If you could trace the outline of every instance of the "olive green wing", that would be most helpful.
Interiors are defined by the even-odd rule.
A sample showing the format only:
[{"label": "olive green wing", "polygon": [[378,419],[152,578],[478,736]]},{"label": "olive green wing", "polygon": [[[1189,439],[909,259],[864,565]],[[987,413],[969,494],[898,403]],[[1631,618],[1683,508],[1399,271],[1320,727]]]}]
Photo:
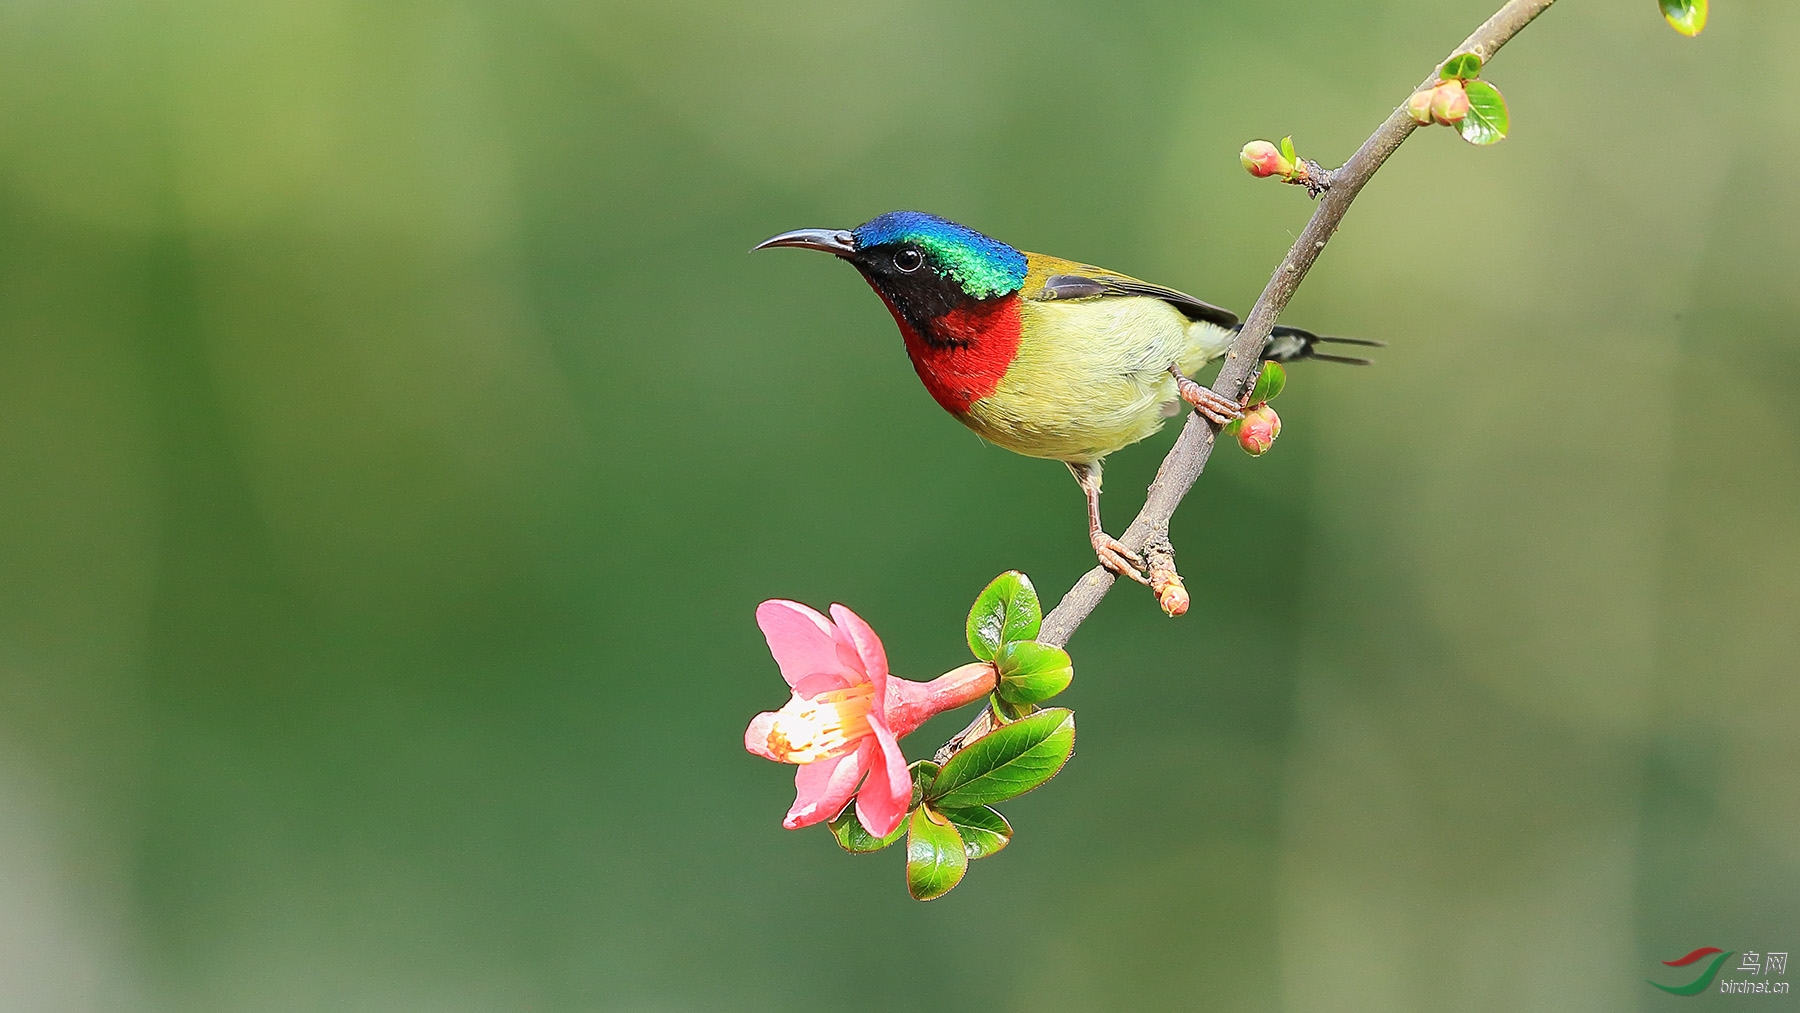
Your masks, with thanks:
[{"label": "olive green wing", "polygon": [[1204,321],[1230,330],[1241,322],[1235,313],[1182,292],[1091,266],[1036,254],[1027,254],[1028,272],[1022,291],[1025,298],[1041,301],[1052,301],[1130,296],[1155,298],[1168,303],[1191,320]]}]

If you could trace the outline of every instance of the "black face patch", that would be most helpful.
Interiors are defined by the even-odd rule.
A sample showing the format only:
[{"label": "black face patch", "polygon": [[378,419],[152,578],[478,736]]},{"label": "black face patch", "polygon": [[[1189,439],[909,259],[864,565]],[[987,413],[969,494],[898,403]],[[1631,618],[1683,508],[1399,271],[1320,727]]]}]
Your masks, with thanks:
[{"label": "black face patch", "polygon": [[959,282],[937,267],[930,253],[910,242],[879,244],[860,250],[847,258],[887,299],[922,339],[936,345],[958,344],[937,334],[931,322],[963,305],[980,301],[966,294]]}]

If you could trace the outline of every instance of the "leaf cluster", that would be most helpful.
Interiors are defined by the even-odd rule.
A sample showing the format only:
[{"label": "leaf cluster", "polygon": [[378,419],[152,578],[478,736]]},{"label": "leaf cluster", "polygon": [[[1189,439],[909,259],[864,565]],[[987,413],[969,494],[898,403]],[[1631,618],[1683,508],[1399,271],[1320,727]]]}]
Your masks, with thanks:
[{"label": "leaf cluster", "polygon": [[840,846],[852,853],[876,852],[906,838],[906,874],[909,893],[920,901],[940,897],[961,882],[969,863],[1002,850],[1012,838],[1013,826],[993,806],[1035,789],[1057,774],[1073,752],[1075,729],[1073,712],[1065,708],[1039,709],[1036,705],[1062,691],[1072,681],[1072,664],[1066,650],[1036,641],[1042,622],[1041,604],[1033,586],[1025,574],[1010,570],[996,578],[976,599],[966,622],[967,643],[977,659],[994,665],[999,677],[989,703],[998,727],[964,744],[941,765],[926,759],[910,764],[914,791],[908,817],[886,838],[870,836],[849,804],[828,825]]}]

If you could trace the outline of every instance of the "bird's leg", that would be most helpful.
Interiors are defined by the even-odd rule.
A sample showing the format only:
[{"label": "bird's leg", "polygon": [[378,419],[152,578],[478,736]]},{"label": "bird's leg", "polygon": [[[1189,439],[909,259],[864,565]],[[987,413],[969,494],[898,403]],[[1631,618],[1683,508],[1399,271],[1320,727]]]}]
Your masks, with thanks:
[{"label": "bird's leg", "polygon": [[1176,365],[1171,365],[1167,371],[1176,379],[1179,396],[1215,425],[1223,426],[1243,417],[1243,406],[1217,393],[1182,374]]},{"label": "bird's leg", "polygon": [[1099,505],[1102,471],[1099,461],[1089,464],[1068,463],[1069,468],[1086,496],[1091,542],[1101,565],[1109,570],[1143,584],[1149,583],[1142,571],[1144,564],[1142,557],[1105,532],[1102,525]]}]

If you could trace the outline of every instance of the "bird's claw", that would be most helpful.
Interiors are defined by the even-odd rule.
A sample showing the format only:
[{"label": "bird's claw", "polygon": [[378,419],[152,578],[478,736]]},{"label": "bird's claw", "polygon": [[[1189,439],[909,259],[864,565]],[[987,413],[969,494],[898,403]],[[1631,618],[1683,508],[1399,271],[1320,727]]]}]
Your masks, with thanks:
[{"label": "bird's claw", "polygon": [[1215,425],[1223,426],[1242,418],[1245,406],[1221,395],[1172,369],[1181,398]]},{"label": "bird's claw", "polygon": [[1102,531],[1093,531],[1089,537],[1101,565],[1111,571],[1147,586],[1149,582],[1143,571],[1145,564],[1142,556]]}]

